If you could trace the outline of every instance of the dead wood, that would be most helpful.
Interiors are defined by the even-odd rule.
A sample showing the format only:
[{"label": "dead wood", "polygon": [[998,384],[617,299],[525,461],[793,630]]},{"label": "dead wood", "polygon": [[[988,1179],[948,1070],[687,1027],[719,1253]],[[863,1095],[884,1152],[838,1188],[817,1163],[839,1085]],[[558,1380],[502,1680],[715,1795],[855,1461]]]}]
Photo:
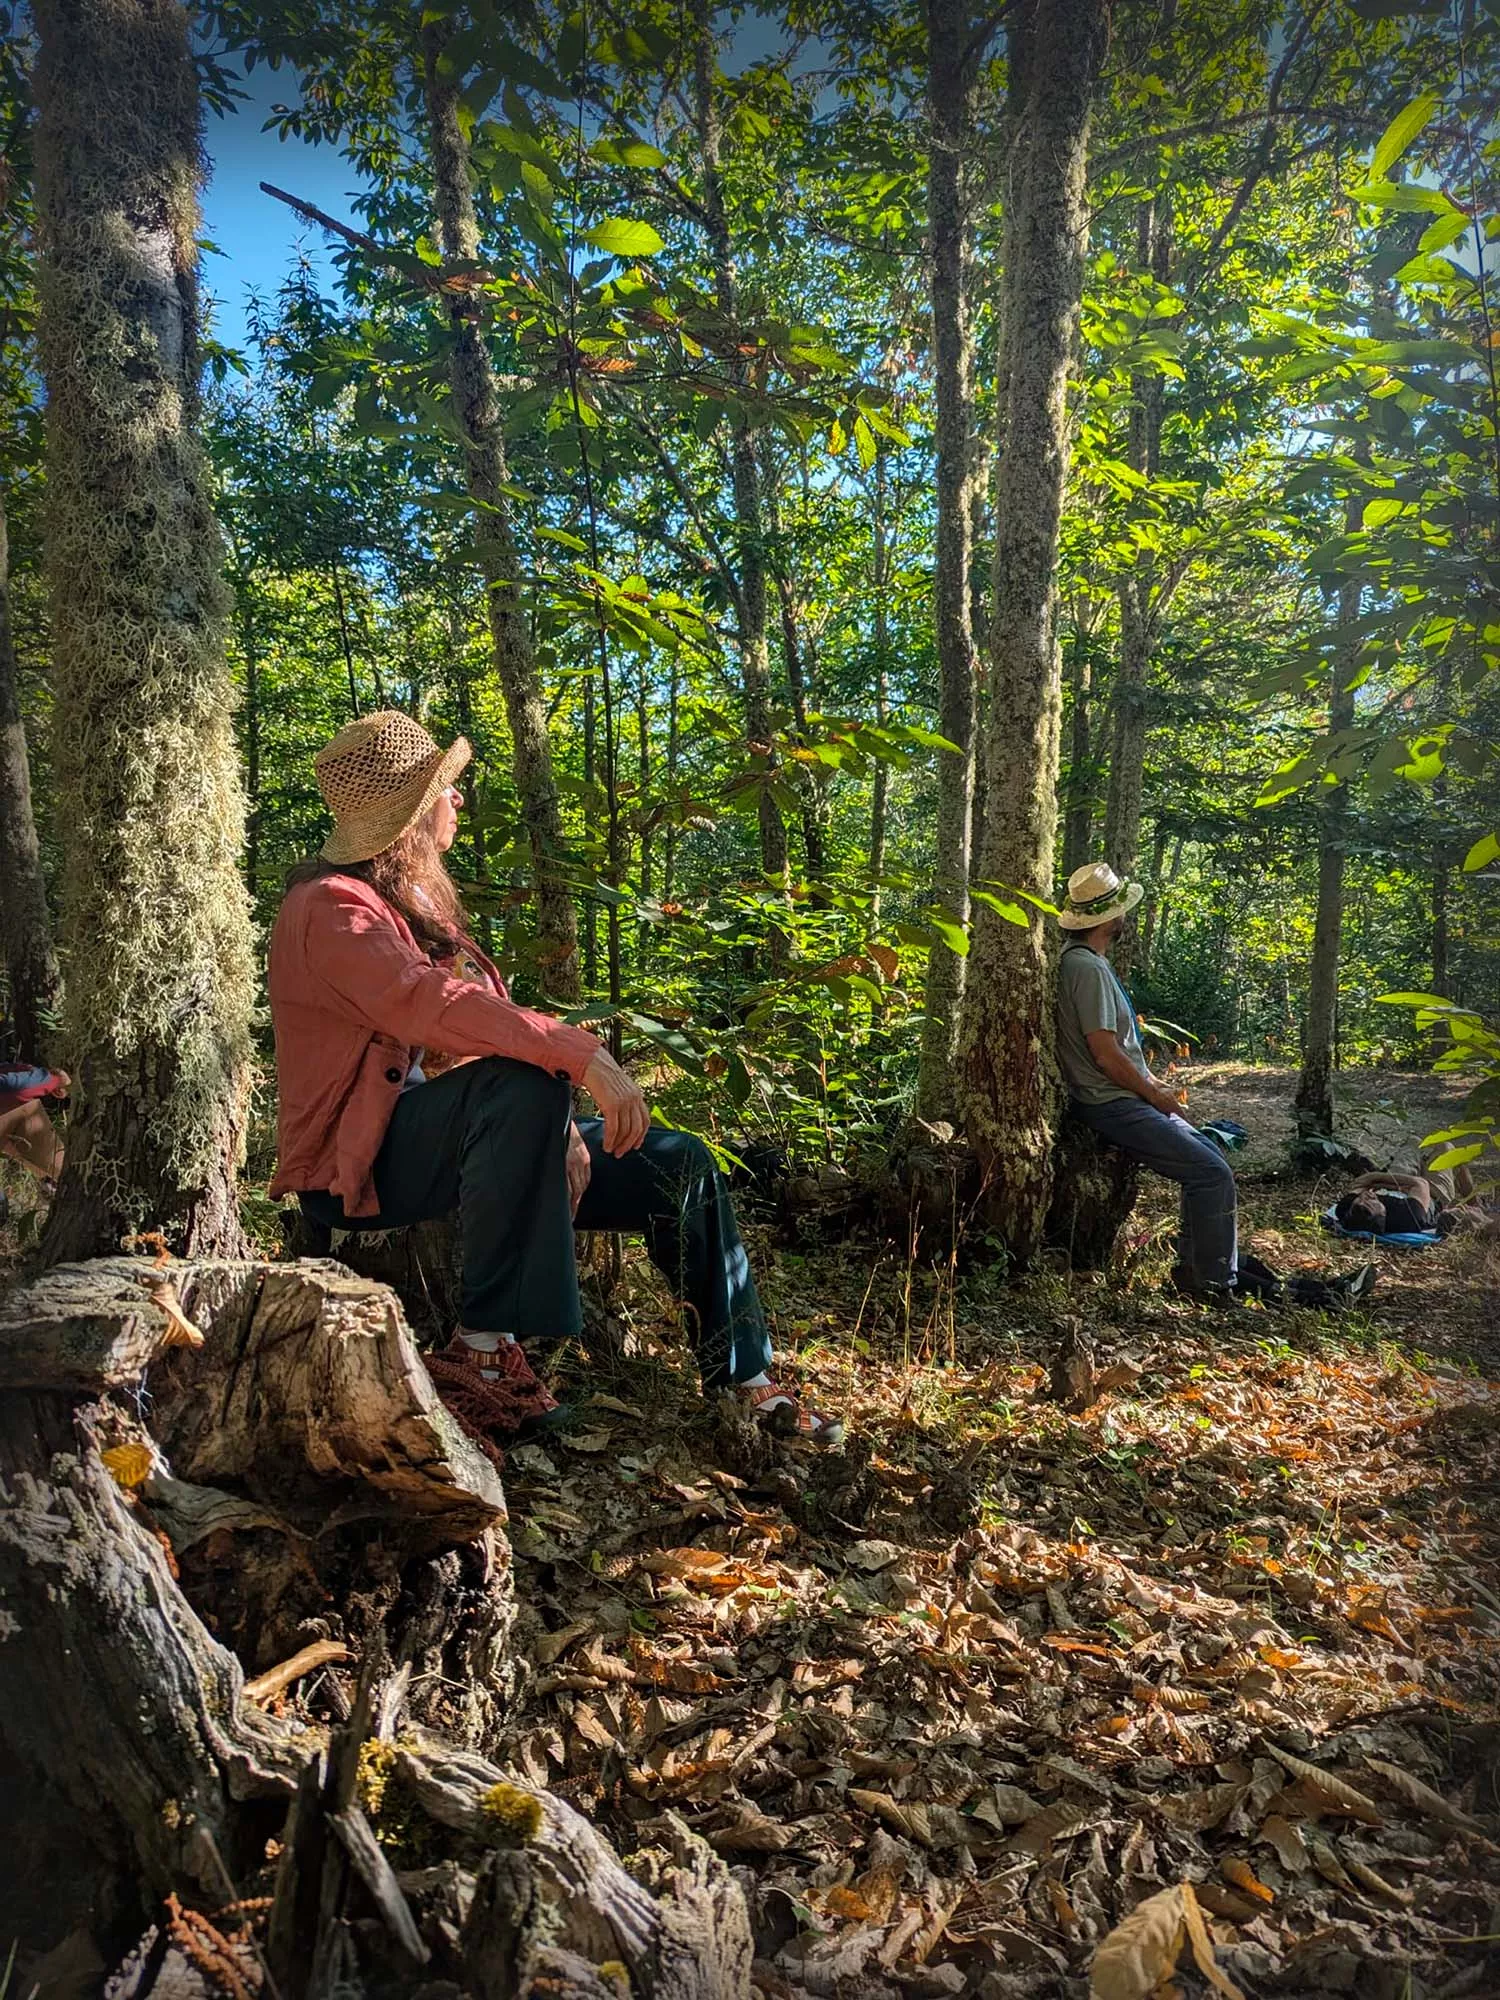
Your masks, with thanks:
[{"label": "dead wood", "polygon": [[80,1838],[156,1892],[176,1888],[224,1898],[224,1872],[241,1869],[271,1821],[240,1809],[248,1800],[285,1798],[302,1759],[289,1728],[242,1702],[241,1665],[208,1631],[177,1587],[165,1552],[104,1466],[96,1448],[99,1406],[74,1409],[66,1398],[12,1392],[0,1398],[0,1725],[12,1755],[73,1809]]},{"label": "dead wood", "polygon": [[1074,1270],[1105,1270],[1113,1257],[1116,1240],[1135,1204],[1138,1182],[1138,1166],[1127,1154],[1097,1137],[1088,1126],[1065,1114],[1056,1142],[1053,1189],[1044,1237],[1049,1247],[1064,1251]]}]

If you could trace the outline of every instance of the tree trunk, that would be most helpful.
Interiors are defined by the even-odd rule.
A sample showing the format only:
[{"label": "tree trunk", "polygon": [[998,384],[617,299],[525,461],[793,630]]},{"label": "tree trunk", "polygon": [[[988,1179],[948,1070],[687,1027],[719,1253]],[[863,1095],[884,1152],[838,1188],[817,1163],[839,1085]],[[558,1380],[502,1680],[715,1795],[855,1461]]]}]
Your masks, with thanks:
[{"label": "tree trunk", "polygon": [[[1336,1027],[1348,805],[1348,787],[1343,782],[1326,789],[1320,801],[1317,900],[1308,989],[1307,1014],[1302,1067],[1294,1103],[1298,1136],[1332,1135],[1334,1115],[1332,1076]],[[1361,587],[1356,580],[1342,584],[1338,598],[1338,622],[1330,680],[1330,733],[1338,737],[1353,728],[1356,696],[1349,686],[1357,662]],[[1351,502],[1348,519],[1357,526],[1358,504]]]},{"label": "tree trunk", "polygon": [[40,1060],[49,1043],[52,1021],[60,996],[60,983],[32,805],[29,758],[20,705],[19,681],[9,609],[8,542],[4,492],[0,489],[0,967],[5,975],[9,1012],[20,1057]]},{"label": "tree trunk", "polygon": [[1065,1252],[1071,1269],[1082,1271],[1103,1270],[1110,1264],[1118,1234],[1135,1203],[1138,1181],[1137,1163],[1130,1155],[1100,1139],[1087,1125],[1065,1116],[1058,1136],[1053,1190],[1045,1231],[1047,1245]]},{"label": "tree trunk", "polygon": [[1431,991],[1438,996],[1447,996],[1449,975],[1448,863],[1440,848],[1434,867],[1432,882],[1432,964]]},{"label": "tree trunk", "polygon": [[66,1173],[42,1243],[47,1262],[99,1253],[140,1229],[160,1229],[174,1248],[200,1253],[240,1247],[235,1180],[247,1109],[252,947],[242,863],[243,811],[225,641],[228,595],[199,436],[198,187],[202,162],[196,82],[186,10],[152,0],[39,0],[36,74],[39,344],[47,391],[47,559],[53,644],[54,774],[64,827],[63,959],[78,974],[68,982],[64,1039],[76,1087]]},{"label": "tree trunk", "polygon": [[1091,635],[1080,627],[1075,633],[1070,660],[1070,725],[1067,798],[1063,845],[1062,874],[1065,881],[1090,859],[1093,829],[1092,711],[1092,680]]},{"label": "tree trunk", "polygon": [[[877,443],[872,513],[872,573],[875,669],[876,726],[883,727],[888,717],[889,598],[889,555],[886,506],[887,494],[887,459],[884,442]],[[886,848],[889,768],[883,757],[877,759],[873,776],[867,862],[871,894],[871,923],[879,923]]]},{"label": "tree trunk", "polygon": [[[972,445],[974,425],[971,328],[967,288],[967,222],[963,182],[970,139],[974,28],[966,0],[928,0],[930,138],[928,187],[930,284],[935,376],[936,480],[935,625],[939,678],[939,730],[959,752],[939,752],[938,769],[934,899],[960,923],[968,922],[973,791],[976,661],[971,617]],[[966,961],[940,941],[929,949],[916,1102],[917,1115],[930,1122],[950,1116],[956,1104],[955,1058]]]},{"label": "tree trunk", "polygon": [[[765,875],[784,880],[788,863],[788,842],[780,808],[771,789],[778,768],[772,712],[768,627],[768,573],[761,477],[752,422],[742,400],[734,411],[731,473],[738,546],[737,615],[748,746],[753,768],[761,778],[758,810],[762,864]],[[692,0],[695,35],[695,109],[702,174],[702,206],[715,278],[717,310],[729,328],[738,321],[738,279],[725,203],[721,161],[722,137],[715,80],[716,61],[711,0]],[[749,388],[749,373],[741,362],[734,371],[742,392]]]},{"label": "tree trunk", "polygon": [[[1005,455],[999,470],[987,809],[982,854],[982,875],[1050,899],[1057,813],[1061,673],[1054,629],[1055,571],[1069,444],[1067,388],[1077,334],[1087,239],[1085,172],[1090,109],[1108,39],[1104,0],[1023,0],[1006,15],[1011,69],[1011,135],[1004,296],[1006,362]],[[1052,963],[1047,932],[1039,921],[1017,927],[983,905],[977,913],[959,1045],[964,1123],[985,1173],[987,1218],[1019,1262],[1031,1258],[1041,1241],[1051,1183],[1051,1115],[1054,1097]]]},{"label": "tree trunk", "polygon": [[1151,966],[1156,922],[1163,891],[1163,867],[1168,839],[1167,829],[1159,821],[1154,834],[1152,858],[1147,876],[1147,895],[1140,907],[1139,947],[1135,957],[1136,970],[1143,975],[1148,974]]},{"label": "tree trunk", "polygon": [[[562,816],[553,769],[545,705],[523,602],[524,579],[505,490],[508,477],[496,375],[483,333],[480,307],[466,290],[457,288],[444,294],[452,339],[449,367],[454,408],[465,438],[465,475],[475,509],[474,543],[485,586],[493,657],[511,732],[514,775],[532,860],[540,980],[545,994],[558,1001],[575,1002],[581,994],[576,912],[565,869]],[[453,36],[454,18],[445,15],[423,27],[425,99],[440,242],[445,262],[464,270],[478,263],[479,236],[469,177],[469,154],[460,119],[461,78],[444,76],[441,59]]]},{"label": "tree trunk", "polygon": [[[1144,786],[1144,764],[1148,724],[1148,676],[1161,606],[1154,588],[1153,564],[1143,550],[1119,587],[1120,661],[1115,693],[1110,773],[1106,805],[1105,858],[1121,877],[1132,877],[1137,869]],[[1126,459],[1149,483],[1159,476],[1165,378],[1157,371],[1140,371],[1133,377]],[[1162,286],[1170,277],[1171,217],[1168,195],[1159,192],[1143,204],[1139,224],[1138,255],[1143,268]],[[1116,970],[1128,978],[1134,957],[1138,921],[1132,916],[1114,951]]]},{"label": "tree trunk", "polygon": [[[75,1872],[86,1845],[101,1854],[126,1896],[177,1894],[202,1912],[257,1887],[267,1835],[281,1833],[262,1950],[283,2000],[307,2000],[335,1989],[409,1991],[416,1968],[440,1958],[479,2000],[611,2000],[608,1960],[621,1961],[643,2000],[749,2000],[751,1945],[745,1902],[723,1863],[673,1820],[649,1885],[624,1871],[605,1842],[562,1800],[512,1783],[480,1756],[513,1689],[503,1495],[494,1469],[457,1431],[435,1394],[390,1294],[330,1266],[172,1265],[170,1301],[196,1321],[201,1347],[177,1345],[161,1274],[134,1260],[61,1268],[5,1300],[0,1323],[0,1731],[45,1798],[68,1812]],[[182,1919],[149,1932],[123,1972],[123,1991],[143,1997],[195,1991]],[[257,1704],[357,1653],[363,1658],[352,1702],[335,1676],[332,1733],[264,1714]],[[248,1648],[282,1647],[311,1615],[336,1634],[246,1686],[241,1662]],[[250,1991],[261,1984],[248,1944],[229,1946]]]}]

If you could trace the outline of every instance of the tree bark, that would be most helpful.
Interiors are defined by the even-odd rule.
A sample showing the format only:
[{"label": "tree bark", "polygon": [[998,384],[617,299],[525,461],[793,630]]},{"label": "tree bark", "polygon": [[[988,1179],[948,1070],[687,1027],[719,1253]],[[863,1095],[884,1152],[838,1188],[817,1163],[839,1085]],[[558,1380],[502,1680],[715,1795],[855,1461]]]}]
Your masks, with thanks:
[{"label": "tree bark", "polygon": [[[1148,725],[1148,677],[1161,605],[1155,586],[1154,566],[1144,551],[1119,586],[1120,660],[1114,700],[1112,745],[1104,831],[1105,858],[1121,877],[1133,877],[1137,867],[1144,788],[1144,764]],[[1165,379],[1159,371],[1147,370],[1133,376],[1126,459],[1149,482],[1159,476]],[[1168,283],[1171,264],[1171,215],[1168,195],[1158,191],[1143,204],[1139,222],[1138,252],[1141,265],[1159,285]],[[1114,950],[1115,963],[1122,977],[1129,977],[1134,955],[1138,921],[1132,916]]]},{"label": "tree bark", "polygon": [[[484,337],[478,304],[463,288],[444,293],[452,338],[449,368],[454,408],[465,438],[465,476],[475,510],[475,547],[485,584],[493,660],[509,719],[515,780],[532,860],[540,980],[545,994],[559,1001],[576,1001],[581,993],[576,912],[565,869],[562,815],[553,768],[544,699],[523,604],[524,578],[505,489],[508,479],[496,373]],[[460,121],[460,79],[444,76],[441,59],[454,34],[454,17],[444,15],[423,27],[425,101],[440,243],[445,263],[462,269],[478,263],[479,235],[469,178],[469,152]]]},{"label": "tree bark", "polygon": [[[171,1265],[172,1297],[199,1326],[202,1347],[173,1345],[161,1273],[134,1259],[57,1269],[0,1305],[0,1736],[69,1816],[71,1870],[92,1844],[129,1896],[179,1894],[190,1910],[217,1910],[258,1874],[268,1833],[282,1836],[263,1951],[283,2000],[306,2000],[334,1989],[409,1991],[416,1969],[439,1958],[479,2000],[610,2000],[610,1960],[622,1963],[642,2000],[750,2000],[751,1937],[743,1897],[722,1861],[671,1818],[649,1872],[626,1873],[605,1841],[560,1799],[511,1782],[480,1755],[509,1691],[509,1589],[498,1532],[505,1506],[496,1474],[442,1410],[390,1295],[331,1266]],[[240,1659],[209,1633],[234,1626],[198,1552],[228,1539],[237,1545],[222,1569],[240,1573],[266,1538],[279,1539],[287,1589],[305,1568],[324,1628],[339,1623],[349,1642],[246,1685]],[[358,1685],[328,1737],[256,1706],[330,1657],[362,1654]],[[179,1918],[148,1933],[112,1988],[141,1998],[198,1991],[182,1939],[205,1934]],[[260,1984],[248,1946],[229,1947],[250,1991]],[[468,1557],[471,1571],[444,1594],[445,1569]],[[262,1635],[240,1623],[236,1652]]]},{"label": "tree bark", "polygon": [[[1336,1026],[1349,788],[1338,782],[1320,799],[1317,900],[1309,978],[1303,1061],[1294,1106],[1299,1136],[1332,1135],[1334,1115],[1332,1079]],[[1330,686],[1330,732],[1336,736],[1353,728],[1355,696],[1347,684],[1353,675],[1358,646],[1357,627],[1362,592],[1358,582],[1345,582],[1338,595],[1338,624]]]},{"label": "tree bark", "polygon": [[106,1251],[126,1233],[157,1227],[175,1249],[199,1253],[240,1247],[235,1180],[247,1113],[252,941],[241,865],[244,817],[225,642],[228,596],[198,430],[200,357],[197,286],[199,106],[186,9],[159,0],[39,0],[36,79],[39,345],[48,394],[46,560],[52,602],[55,786],[64,801],[63,960],[77,974],[68,982],[64,1042],[76,1086],[67,1169],[41,1245],[47,1262]]},{"label": "tree bark", "polygon": [[10,1018],[20,1056],[40,1060],[47,1048],[60,995],[60,980],[33,811],[28,751],[20,704],[19,680],[10,616],[8,542],[4,492],[0,489],[0,967],[4,970]]},{"label": "tree bark", "polygon": [[[929,270],[935,379],[936,523],[934,602],[939,679],[939,730],[959,751],[939,753],[938,768],[934,899],[960,923],[968,923],[973,798],[976,658],[971,617],[973,362],[967,279],[968,250],[964,179],[971,134],[974,26],[966,0],[927,0],[929,125]],[[957,1097],[955,1062],[966,960],[939,941],[929,949],[916,1100],[916,1114],[929,1122],[952,1115]]]},{"label": "tree bark", "polygon": [[1075,633],[1070,659],[1070,715],[1067,802],[1064,824],[1062,871],[1064,881],[1089,860],[1093,834],[1092,705],[1091,635],[1080,627]]},{"label": "tree bark", "polygon": [[[733,418],[731,475],[738,548],[737,605],[738,635],[748,746],[753,768],[760,776],[758,811],[762,866],[766,875],[784,880],[788,863],[787,835],[780,808],[771,789],[778,768],[772,713],[768,627],[768,572],[761,476],[752,421],[742,401]],[[715,277],[717,309],[730,330],[738,327],[738,278],[724,196],[721,131],[715,77],[716,61],[711,0],[694,0],[695,48],[695,110],[702,174],[702,208]],[[743,362],[734,370],[742,393],[751,386]]]},{"label": "tree bark", "polygon": [[[1087,240],[1086,157],[1091,106],[1108,39],[1104,0],[1024,0],[1006,16],[1011,70],[1011,135],[1004,294],[1006,339],[1005,454],[997,476],[997,539],[992,633],[993,687],[982,869],[983,877],[1050,898],[1057,813],[1061,676],[1054,628],[1056,556],[1068,458],[1067,386],[1076,342]],[[960,1041],[960,1074],[965,1128],[983,1166],[987,1219],[1021,1263],[1033,1256],[1041,1240],[1051,1182],[1051,1117],[1055,1088],[1051,950],[1041,922],[1016,927],[983,905],[977,912]]]}]

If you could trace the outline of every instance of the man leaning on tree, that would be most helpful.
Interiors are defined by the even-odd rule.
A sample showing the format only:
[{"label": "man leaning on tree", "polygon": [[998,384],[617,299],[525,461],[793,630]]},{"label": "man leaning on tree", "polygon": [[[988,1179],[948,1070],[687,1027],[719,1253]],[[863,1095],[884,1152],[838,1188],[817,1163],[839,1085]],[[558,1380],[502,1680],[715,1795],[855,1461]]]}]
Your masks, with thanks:
[{"label": "man leaning on tree", "polygon": [[1060,959],[1058,993],[1058,1053],[1075,1116],[1103,1138],[1182,1188],[1181,1224],[1172,1286],[1184,1295],[1215,1304],[1236,1304],[1237,1201],[1234,1175],[1219,1148],[1186,1121],[1174,1097],[1151,1075],[1143,1054],[1133,1004],[1110,963],[1108,954],[1144,892],[1140,884],[1122,880],[1102,861],[1074,871],[1058,921],[1068,936]]}]

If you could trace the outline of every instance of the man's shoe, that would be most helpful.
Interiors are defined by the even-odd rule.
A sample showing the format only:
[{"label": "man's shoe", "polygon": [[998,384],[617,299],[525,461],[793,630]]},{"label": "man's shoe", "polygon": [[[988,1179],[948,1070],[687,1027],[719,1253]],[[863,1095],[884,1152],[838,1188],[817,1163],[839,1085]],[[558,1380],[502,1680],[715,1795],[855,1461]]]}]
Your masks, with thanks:
[{"label": "man's shoe", "polygon": [[1169,1288],[1178,1295],[1194,1302],[1218,1309],[1230,1310],[1243,1309],[1245,1302],[1233,1286],[1207,1283],[1194,1279],[1179,1266],[1172,1271],[1169,1280]]}]

